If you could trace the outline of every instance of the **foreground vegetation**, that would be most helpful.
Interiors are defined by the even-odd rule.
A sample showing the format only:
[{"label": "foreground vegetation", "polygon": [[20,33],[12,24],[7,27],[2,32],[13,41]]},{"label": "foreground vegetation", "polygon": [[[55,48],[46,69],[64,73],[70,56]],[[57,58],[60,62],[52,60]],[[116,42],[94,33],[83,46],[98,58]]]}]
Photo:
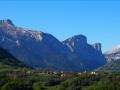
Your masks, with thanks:
[{"label": "foreground vegetation", "polygon": [[103,72],[95,73],[96,72],[80,73],[56,72],[52,72],[44,70],[45,71],[34,70],[23,68],[17,68],[19,69],[14,68],[10,69],[11,68],[7,69],[0,69],[0,90],[120,90],[120,73],[108,73]]}]

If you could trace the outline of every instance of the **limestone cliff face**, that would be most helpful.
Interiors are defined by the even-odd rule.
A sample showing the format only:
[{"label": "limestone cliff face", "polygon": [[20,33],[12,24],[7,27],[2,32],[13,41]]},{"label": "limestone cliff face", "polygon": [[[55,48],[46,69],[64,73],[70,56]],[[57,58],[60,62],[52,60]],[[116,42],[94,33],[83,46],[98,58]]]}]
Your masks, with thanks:
[{"label": "limestone cliff face", "polygon": [[86,70],[88,69],[88,71],[91,67],[91,69],[96,68],[106,63],[106,61],[103,55],[102,54],[101,49],[101,45],[100,43],[96,43],[93,45],[88,44],[87,41],[87,37],[83,35],[76,35],[78,36],[74,36],[64,41],[63,40],[63,44],[67,46],[71,51],[75,56],[76,54],[76,58],[77,56],[79,60],[80,58],[82,63],[80,64],[84,66],[82,67],[87,69]]},{"label": "limestone cliff face", "polygon": [[92,44],[93,47],[94,48],[100,52],[102,52],[101,47],[101,43],[96,43]]},{"label": "limestone cliff face", "polygon": [[83,35],[78,35],[74,36],[64,41],[63,40],[63,44],[67,46],[71,51],[72,52],[81,52],[82,49],[86,48],[87,42],[87,37]]}]

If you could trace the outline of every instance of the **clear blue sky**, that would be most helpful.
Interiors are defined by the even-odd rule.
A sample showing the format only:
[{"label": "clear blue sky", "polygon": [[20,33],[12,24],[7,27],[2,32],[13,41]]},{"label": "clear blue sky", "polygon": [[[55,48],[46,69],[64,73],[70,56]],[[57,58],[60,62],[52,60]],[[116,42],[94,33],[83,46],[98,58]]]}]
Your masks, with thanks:
[{"label": "clear blue sky", "polygon": [[120,43],[120,2],[116,0],[117,1],[108,0],[104,1],[104,0],[99,1],[93,0],[85,0],[87,1],[81,0],[83,1],[75,0],[76,1],[70,0],[57,0],[59,1],[51,0],[41,0],[43,1],[35,0],[23,0],[19,1],[15,0],[8,1],[10,0],[3,1],[5,0],[1,0],[0,3],[0,19],[4,19],[8,18],[12,20],[16,25],[32,29],[36,29],[41,31],[53,34],[56,37],[61,41],[66,39],[69,37],[74,36],[72,35],[82,34],[86,35],[88,38],[88,42],[91,43],[97,42],[101,42],[103,47],[103,51],[105,51]]}]

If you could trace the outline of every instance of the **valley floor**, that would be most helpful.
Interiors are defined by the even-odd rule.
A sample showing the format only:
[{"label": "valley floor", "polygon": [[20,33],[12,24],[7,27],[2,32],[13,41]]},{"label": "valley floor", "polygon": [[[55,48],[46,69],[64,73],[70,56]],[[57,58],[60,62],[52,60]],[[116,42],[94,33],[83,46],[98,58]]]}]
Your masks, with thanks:
[{"label": "valley floor", "polygon": [[23,68],[14,69],[16,68],[8,69],[2,69],[1,67],[0,72],[0,90],[120,90],[120,73],[100,72],[96,72],[80,73],[62,72],[52,72],[44,70],[34,70]]}]

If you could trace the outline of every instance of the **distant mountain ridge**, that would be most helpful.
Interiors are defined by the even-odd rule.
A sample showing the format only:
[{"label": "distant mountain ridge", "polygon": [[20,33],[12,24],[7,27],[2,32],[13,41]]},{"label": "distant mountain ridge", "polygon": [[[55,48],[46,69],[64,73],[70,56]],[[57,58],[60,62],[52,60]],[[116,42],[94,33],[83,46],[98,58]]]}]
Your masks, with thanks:
[{"label": "distant mountain ridge", "polygon": [[98,71],[112,72],[120,72],[120,45],[117,45],[117,46],[111,49],[104,53],[104,55],[108,63],[103,66],[99,68],[98,67]]},{"label": "distant mountain ridge", "polygon": [[38,31],[34,31],[19,27],[17,27],[13,24],[11,20],[1,20],[0,23],[0,46],[6,49],[13,55],[20,60],[26,64],[35,68],[53,69],[56,70],[75,71],[79,71],[92,70],[97,68],[106,63],[106,61],[101,51],[101,44],[97,43],[93,45],[88,44],[87,42],[87,38],[83,35],[77,35],[70,38],[62,42],[61,42],[53,36],[50,34]]},{"label": "distant mountain ridge", "polygon": [[104,54],[108,62],[114,61],[120,59],[120,45],[117,45],[117,46],[108,51]]}]

